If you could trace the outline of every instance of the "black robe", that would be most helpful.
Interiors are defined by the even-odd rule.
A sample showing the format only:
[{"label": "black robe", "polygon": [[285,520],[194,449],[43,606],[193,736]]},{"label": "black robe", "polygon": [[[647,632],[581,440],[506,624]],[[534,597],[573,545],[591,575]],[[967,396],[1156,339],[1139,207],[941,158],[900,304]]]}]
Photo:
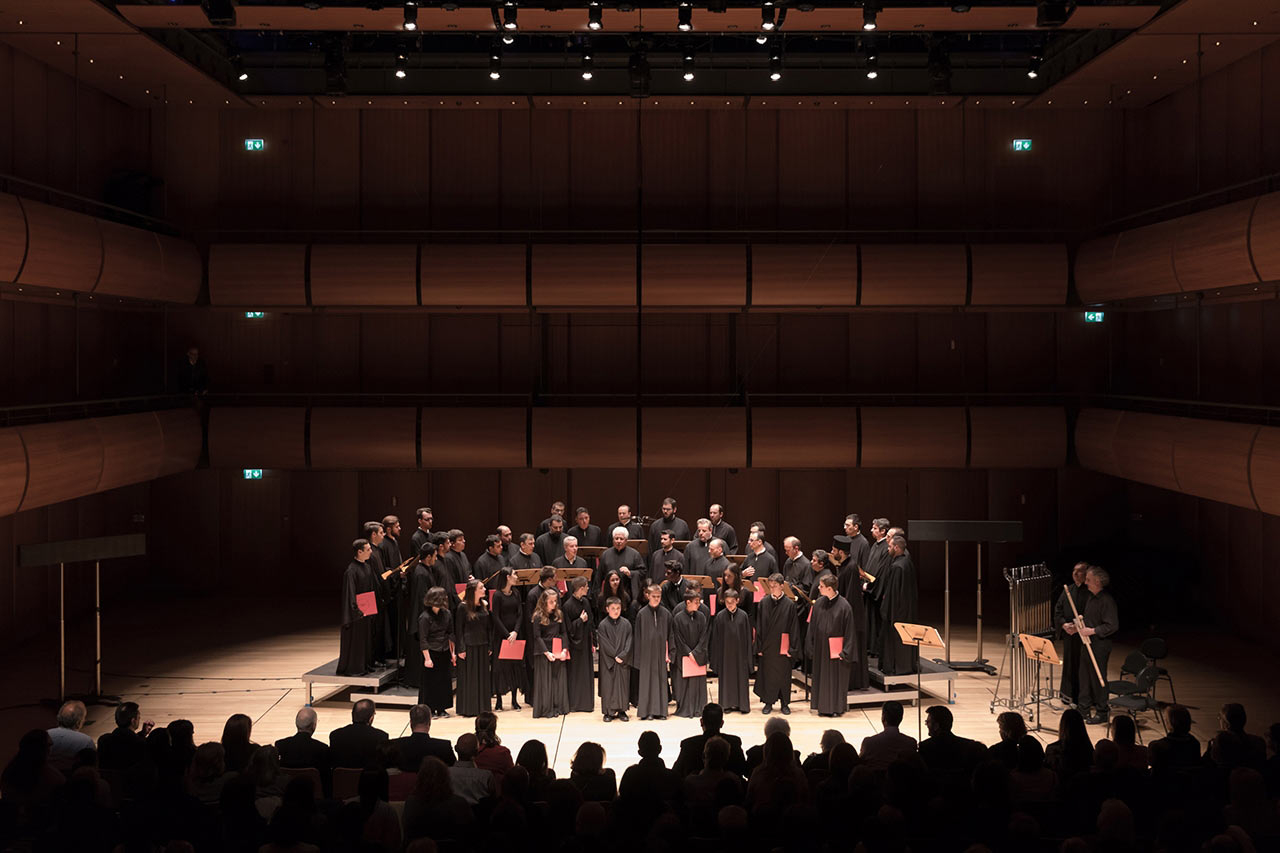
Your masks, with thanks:
[{"label": "black robe", "polygon": [[446,553],[445,562],[453,585],[446,590],[456,596],[456,585],[466,583],[472,575],[470,560],[464,552],[451,550]]},{"label": "black robe", "polygon": [[[755,653],[759,664],[754,690],[764,704],[769,705],[779,701],[783,706],[789,705],[792,661],[800,656],[801,639],[798,635],[800,625],[793,602],[784,596],[775,600],[772,596],[767,596],[759,604],[756,611]],[[781,655],[781,637],[784,633],[788,635],[788,655]]]},{"label": "black robe", "polygon": [[[811,707],[823,714],[839,714],[847,710],[849,671],[859,657],[858,647],[860,643],[849,602],[839,595],[830,599],[823,595],[815,600],[806,643],[806,653],[812,665]],[[830,657],[829,638],[841,638],[841,648],[838,660]]]},{"label": "black robe", "polygon": [[715,584],[719,584],[724,572],[731,564],[727,557],[722,555],[717,558],[713,558],[706,564],[705,569],[701,574],[709,576]]},{"label": "black robe", "polygon": [[535,541],[534,551],[539,557],[544,565],[552,562],[564,553],[564,533],[555,533],[548,531],[538,536]]},{"label": "black robe", "polygon": [[568,713],[567,670],[568,662],[560,660],[551,661],[546,658],[546,653],[554,651],[554,639],[560,639],[562,650],[570,645],[565,623],[561,621],[552,621],[545,626],[536,620],[531,623],[534,645],[533,718],[553,717]]},{"label": "black robe", "polygon": [[529,631],[519,588],[515,588],[509,595],[496,590],[492,599],[492,610],[494,622],[493,666],[493,691],[498,696],[518,689],[528,696],[528,674],[523,660],[501,660],[499,656],[501,643],[514,633],[517,639],[525,639],[527,644]]},{"label": "black robe", "polygon": [[[744,589],[739,589],[739,608],[745,612],[749,618],[753,618],[755,608],[754,591],[748,591]],[[725,586],[721,583],[715,587],[716,605],[716,615],[718,616],[721,611],[725,609],[724,598]]]},{"label": "black robe", "polygon": [[474,716],[482,712],[491,710],[491,671],[490,656],[493,646],[493,621],[488,609],[484,604],[475,618],[468,618],[468,608],[460,605],[455,615],[455,636],[459,658],[457,668],[457,712],[464,716]]},{"label": "black robe", "polygon": [[[567,669],[569,711],[594,711],[595,704],[592,647],[594,621],[589,594],[579,599],[569,594],[564,600],[563,611],[569,640],[570,656]],[[580,619],[584,612],[587,616],[587,622]]]},{"label": "black robe", "polygon": [[[857,652],[853,660],[850,672],[849,690],[857,690],[867,688],[870,682],[868,658],[869,650],[866,640],[868,634],[865,598],[858,584],[845,600],[849,603],[852,614],[856,639]],[[850,567],[850,571],[856,573],[856,569]]]},{"label": "black robe", "polygon": [[340,651],[336,671],[338,675],[360,675],[368,670],[372,652],[370,647],[372,618],[362,615],[357,603],[357,595],[371,590],[368,571],[365,563],[353,559],[344,572],[340,644]]},{"label": "black robe", "polygon": [[[527,628],[525,653],[526,683],[531,691],[534,686],[534,665],[535,651],[534,634],[531,621],[536,610],[537,603],[545,588],[538,582],[526,588],[523,620]],[[527,699],[530,694],[526,694]]]},{"label": "black robe", "polygon": [[887,675],[900,675],[914,673],[918,666],[918,648],[902,644],[894,623],[899,622],[917,623],[918,619],[918,587],[916,569],[908,552],[894,558],[878,579],[880,591],[880,613],[884,623],[881,638],[879,669]]},{"label": "black robe", "polygon": [[750,616],[741,608],[731,612],[726,608],[717,612],[712,625],[709,658],[711,667],[718,676],[719,694],[719,703],[724,709],[750,710],[749,688],[749,679],[752,657],[752,628]]},{"label": "black robe", "polygon": [[691,655],[698,665],[708,665],[710,633],[708,616],[701,608],[691,613],[683,607],[672,615],[670,630],[670,650],[672,677],[677,704],[676,715],[684,717],[699,717],[707,703],[707,679],[705,675],[684,677],[683,672],[684,657]]},{"label": "black robe", "polygon": [[633,663],[639,677],[637,712],[641,718],[650,717],[666,718],[668,702],[668,674],[666,662],[672,613],[663,606],[653,607],[646,603],[636,613],[634,623]]},{"label": "black robe", "polygon": [[[606,574],[611,570],[618,570],[629,583],[632,601],[642,601],[643,587],[648,583],[648,577],[644,567],[644,558],[631,546],[625,546],[621,551],[612,547],[602,553],[593,578],[593,586],[598,588]],[[627,572],[621,571],[625,568]]]},{"label": "black robe", "polygon": [[866,573],[875,577],[876,581],[868,582],[865,597],[868,613],[867,645],[878,652],[880,648],[883,620],[880,614],[879,605],[881,594],[878,582],[880,576],[889,565],[890,559],[887,550],[887,540],[883,539],[870,545],[864,567]]},{"label": "black robe", "polygon": [[411,541],[412,555],[420,557],[423,548],[429,544],[432,534],[428,532],[423,531],[419,528],[414,531],[411,537]]},{"label": "black robe", "polygon": [[574,536],[578,541],[579,546],[604,547],[609,544],[606,540],[601,528],[593,524],[589,524],[585,530],[575,525],[566,531],[566,535]]},{"label": "black robe", "polygon": [[381,576],[387,570],[383,563],[380,546],[371,549],[370,559],[364,564],[375,594],[378,612],[371,618],[372,632],[372,650],[375,661],[382,661],[392,657],[395,652],[392,631],[394,624],[391,620],[391,603],[396,585],[398,581],[394,572],[386,579]]},{"label": "black robe", "polygon": [[424,608],[424,597],[431,587],[436,585],[433,570],[419,561],[413,565],[403,583],[407,591],[407,641],[404,647],[404,668],[401,674],[402,683],[412,687],[419,687],[424,666],[419,650],[419,618]]},{"label": "black robe", "polygon": [[851,537],[851,545],[845,565],[857,568],[861,568],[865,571],[870,552],[870,546],[866,538],[862,534],[858,534]]},{"label": "black robe", "polygon": [[743,572],[749,568],[754,569],[754,575],[748,579],[755,580],[763,580],[778,572],[778,563],[775,555],[771,554],[766,550],[762,550],[758,555],[753,552],[749,553],[742,565]]},{"label": "black robe", "polygon": [[735,529],[728,523],[722,520],[718,523],[712,525],[712,532],[713,538],[721,539],[725,544],[725,554],[735,554],[739,552],[739,545]]},{"label": "black robe", "polygon": [[552,561],[551,565],[555,568],[560,569],[569,569],[567,568],[581,569],[590,568],[587,562],[582,556],[575,556],[574,560],[569,561],[564,553]]},{"label": "black robe", "polygon": [[453,704],[453,670],[450,647],[455,642],[453,614],[446,608],[437,613],[431,608],[424,608],[419,616],[418,645],[421,653],[428,652],[434,666],[423,668],[419,692],[419,703],[427,705],[435,713],[447,711]]},{"label": "black robe", "polygon": [[695,537],[682,551],[685,561],[685,570],[688,574],[703,575],[709,574],[706,570],[711,558],[708,546]]},{"label": "black robe", "polygon": [[660,517],[651,523],[648,534],[649,553],[652,555],[661,549],[661,533],[667,530],[671,531],[673,539],[686,541],[693,539],[688,524],[677,516],[673,516],[670,520]]},{"label": "black robe", "polygon": [[495,574],[507,566],[507,561],[501,553],[496,556],[486,550],[475,562],[472,568],[472,572],[476,578],[488,585],[496,582]]},{"label": "black robe", "polygon": [[1085,605],[1091,593],[1084,584],[1077,585],[1072,582],[1069,586],[1070,600],[1074,600],[1076,607],[1074,612],[1068,602],[1068,592],[1064,591],[1058,595],[1054,610],[1054,627],[1056,635],[1063,640],[1062,669],[1060,688],[1061,695],[1070,702],[1075,703],[1079,695],[1080,659],[1084,654],[1082,641],[1078,633],[1069,635],[1061,628],[1064,624],[1073,622],[1075,612],[1083,613]]},{"label": "black robe", "polygon": [[[625,618],[612,619],[607,617],[597,627],[601,707],[604,714],[625,713],[629,707],[629,678],[632,655],[633,631],[631,623]],[[618,663],[619,657],[624,663]]]},{"label": "black robe", "polygon": [[680,565],[682,574],[685,573],[686,561],[682,552],[673,547],[669,552],[661,549],[650,553],[649,562],[649,578],[666,578],[666,562],[675,561]]},{"label": "black robe", "polygon": [[535,568],[542,568],[544,564],[540,557],[536,552],[526,555],[522,551],[518,551],[515,555],[511,557],[508,564],[512,569],[519,570],[525,570]]},{"label": "black robe", "polygon": [[612,540],[613,530],[619,527],[623,527],[628,531],[628,540],[639,540],[645,538],[643,526],[638,522],[634,520],[624,525],[619,523],[610,524],[607,528],[602,531],[605,539],[605,546],[612,545]]},{"label": "black robe", "polygon": [[807,585],[811,582],[812,568],[810,559],[802,554],[795,558],[787,558],[781,567],[780,571],[786,581],[794,586],[802,584],[807,593]]}]

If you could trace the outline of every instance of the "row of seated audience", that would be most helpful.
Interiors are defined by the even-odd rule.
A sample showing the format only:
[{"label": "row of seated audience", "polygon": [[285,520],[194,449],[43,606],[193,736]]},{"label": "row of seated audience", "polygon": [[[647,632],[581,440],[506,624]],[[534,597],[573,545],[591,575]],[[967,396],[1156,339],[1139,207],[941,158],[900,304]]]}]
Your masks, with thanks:
[{"label": "row of seated audience", "polygon": [[309,707],[297,712],[297,734],[263,747],[253,743],[251,718],[238,713],[227,720],[221,739],[196,745],[192,723],[180,720],[156,729],[131,702],[116,709],[117,728],[94,742],[81,732],[86,708],[76,701],[63,705],[53,729],[28,731],[0,777],[0,849],[67,851],[264,851],[505,851],[575,853],[590,851],[680,851],[695,846],[712,851],[1062,851],[1068,853],[1136,851],[1242,853],[1280,849],[1280,723],[1269,727],[1269,744],[1247,730],[1242,706],[1224,705],[1220,729],[1202,753],[1186,708],[1170,707],[1168,735],[1143,747],[1130,717],[1115,718],[1109,738],[1092,744],[1079,712],[1065,711],[1056,740],[1045,749],[1015,712],[998,716],[999,740],[990,747],[952,733],[952,713],[943,705],[927,709],[928,737],[919,743],[900,729],[904,708],[891,700],[881,708],[882,730],[855,747],[836,728],[823,732],[820,751],[803,758],[792,746],[787,718],[769,717],[762,742],[744,750],[740,737],[723,731],[723,711],[711,703],[701,717],[702,734],[685,739],[669,768],[657,733],[647,730],[638,738],[639,761],[617,778],[601,745],[587,741],[575,749],[569,779],[556,779],[544,743],[530,739],[514,759],[497,734],[497,717],[487,712],[453,744],[430,735],[431,711],[421,704],[410,711],[411,734],[394,739],[375,725],[373,704],[364,700],[354,705],[351,724],[332,731],[327,744],[315,737],[316,715]]}]

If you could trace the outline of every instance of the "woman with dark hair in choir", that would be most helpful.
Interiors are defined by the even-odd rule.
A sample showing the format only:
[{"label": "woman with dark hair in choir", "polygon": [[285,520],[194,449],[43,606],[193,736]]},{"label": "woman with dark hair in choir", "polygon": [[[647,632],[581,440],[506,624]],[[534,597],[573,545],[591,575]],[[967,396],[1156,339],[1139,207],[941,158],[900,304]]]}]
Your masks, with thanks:
[{"label": "woman with dark hair in choir", "polygon": [[596,624],[589,600],[589,580],[582,576],[573,578],[569,585],[569,594],[564,603],[563,611],[569,642],[570,655],[567,668],[567,684],[570,711],[593,711],[595,707],[593,651]]},{"label": "woman with dark hair in choir", "polygon": [[449,611],[447,594],[442,587],[432,587],[425,596],[423,609],[419,616],[419,642],[424,666],[419,693],[419,703],[430,707],[434,718],[446,718],[450,715],[448,710],[453,704],[453,668],[456,662],[453,614]]},{"label": "woman with dark hair in choir", "polygon": [[484,596],[485,588],[481,581],[473,579],[466,584],[462,603],[455,615],[455,632],[459,665],[457,675],[457,712],[463,716],[473,716],[490,709],[491,686],[490,673],[490,661],[493,633],[493,622]]},{"label": "woman with dark hair in choir", "polygon": [[[719,583],[716,588],[717,613],[723,609],[724,594],[726,590],[731,589],[737,590],[739,597],[738,607],[749,617],[753,617],[754,603],[754,593],[743,587],[742,568],[736,564],[730,563],[724,570]],[[767,577],[760,577],[754,582],[763,583],[767,582]]]},{"label": "woman with dark hair in choir", "polygon": [[559,605],[559,592],[552,587],[544,590],[539,598],[531,621],[534,649],[533,658],[534,680],[533,716],[537,718],[544,717],[555,717],[568,712],[567,667],[566,653],[569,649],[569,640],[562,611]]},{"label": "woman with dark hair in choir", "polygon": [[631,597],[629,588],[630,582],[615,569],[611,569],[604,575],[596,602],[596,614],[603,614],[607,612],[607,602],[610,597],[618,598],[621,606],[621,617],[631,621],[633,615]]},{"label": "woman with dark hair in choir", "polygon": [[515,589],[516,575],[510,568],[502,568],[497,574],[495,581],[497,588],[492,597],[492,610],[494,627],[493,674],[493,687],[496,698],[495,709],[503,711],[502,695],[509,691],[511,695],[511,709],[518,711],[521,707],[517,701],[517,689],[528,695],[529,691],[526,671],[523,659],[505,660],[500,659],[500,646],[503,641],[527,638],[527,631],[522,618],[523,604],[520,594]]}]

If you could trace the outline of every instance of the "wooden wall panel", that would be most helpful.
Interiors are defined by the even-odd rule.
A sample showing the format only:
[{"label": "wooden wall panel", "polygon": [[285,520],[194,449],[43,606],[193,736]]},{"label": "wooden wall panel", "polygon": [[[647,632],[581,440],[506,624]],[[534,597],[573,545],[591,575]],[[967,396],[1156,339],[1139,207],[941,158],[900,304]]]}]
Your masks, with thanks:
[{"label": "wooden wall panel", "polygon": [[1249,473],[1258,508],[1264,512],[1274,515],[1280,515],[1280,427],[1262,426],[1258,431],[1249,460]]},{"label": "wooden wall panel", "polygon": [[971,248],[972,278],[971,305],[1064,305],[1067,297],[1068,263],[1066,246],[1061,244],[973,244]]},{"label": "wooden wall panel", "polygon": [[526,408],[453,408],[425,407],[422,411],[421,442],[421,459],[424,468],[520,468],[526,465],[527,431]]},{"label": "wooden wall panel", "polygon": [[466,245],[422,244],[421,249],[421,293],[423,306],[454,306],[513,307],[526,305],[526,246],[522,244],[496,245]]},{"label": "wooden wall panel", "polygon": [[209,252],[208,271],[210,304],[262,308],[285,306],[301,306],[306,304],[305,273],[307,246],[300,244],[228,244],[212,245]]},{"label": "wooden wall panel", "polygon": [[633,244],[570,245],[540,244],[533,247],[531,270],[533,304],[540,307],[622,307],[636,305],[636,248]]},{"label": "wooden wall panel", "polygon": [[1173,460],[1174,442],[1180,427],[1180,419],[1138,412],[1124,412],[1115,433],[1114,446],[1121,474],[1124,478],[1175,491],[1180,491]]},{"label": "wooden wall panel", "polygon": [[[783,538],[795,535],[800,541],[800,548],[807,556],[817,548],[827,549],[838,529],[842,531],[843,516],[847,511],[846,492],[847,473],[843,470],[830,469],[813,471],[777,471],[778,479],[776,498],[777,528],[768,532],[766,537],[778,550],[779,565],[787,559],[783,549]],[[863,523],[864,529],[870,529],[868,518]],[[745,543],[746,534],[740,534],[739,539]]]},{"label": "wooden wall panel", "polygon": [[[521,532],[530,532],[536,536],[538,523],[549,516],[551,504],[558,499],[570,503],[567,499],[569,471],[561,468],[543,469],[518,468],[502,470],[500,490],[501,500],[500,522],[512,528],[517,543]],[[571,524],[566,519],[566,527]]]},{"label": "wooden wall panel", "polygon": [[[639,471],[639,483],[637,503],[632,509],[635,516],[647,515],[655,517],[661,516],[661,505],[664,498],[671,497],[677,501],[676,515],[687,522],[693,532],[697,518],[704,516],[711,502],[716,501],[727,504],[728,517],[738,531],[743,531],[742,517],[749,510],[748,506],[739,507],[725,499],[710,482],[718,472],[701,469],[677,468],[673,469],[641,467]],[[740,476],[759,472],[740,471]],[[752,478],[749,482],[754,483],[759,478]],[[740,541],[744,534],[740,532]]]},{"label": "wooden wall panel", "polygon": [[709,160],[714,161],[722,153],[718,150],[712,155],[708,142],[711,111],[645,109],[640,111],[639,120],[641,171],[641,213],[644,224],[665,229],[704,229],[708,227],[708,204]]},{"label": "wooden wall panel", "polygon": [[459,229],[473,228],[486,229],[493,227],[494,212],[500,207],[502,178],[500,136],[501,110],[474,110],[438,109],[432,111],[430,127],[430,174],[431,223],[436,228]]},{"label": "wooden wall panel", "polygon": [[886,245],[870,244],[862,246],[862,281],[861,304],[867,306],[926,305],[964,305],[967,285],[966,246],[933,244],[909,245]]},{"label": "wooden wall panel", "polygon": [[432,149],[435,140],[433,129],[439,110],[359,110],[358,163],[360,215],[359,227],[385,229],[420,229],[432,226],[432,194],[435,189]]},{"label": "wooden wall panel", "polygon": [[1195,291],[1259,281],[1249,252],[1249,225],[1258,199],[1249,199],[1183,217],[1174,246],[1173,258],[1174,272],[1182,291]]},{"label": "wooden wall panel", "polygon": [[967,431],[964,409],[956,407],[862,407],[861,465],[865,468],[963,468],[966,460]]},{"label": "wooden wall panel", "polygon": [[1280,191],[1260,197],[1254,210],[1250,233],[1250,246],[1253,260],[1262,281],[1280,281]]},{"label": "wooden wall panel", "polygon": [[642,304],[647,307],[687,306],[694,309],[717,306],[734,307],[746,305],[746,245],[651,244],[646,242],[642,248]]},{"label": "wooden wall panel", "polygon": [[103,468],[103,444],[93,420],[81,420],[40,424],[20,428],[28,462],[28,480],[26,492],[21,505],[22,510],[46,506],[96,492]]},{"label": "wooden wall panel", "polygon": [[749,192],[748,181],[754,184],[755,177],[748,178],[747,159],[748,142],[746,124],[749,111],[729,111],[713,110],[708,113],[708,149],[715,154],[708,157],[707,168],[708,228],[721,229],[741,228],[745,221],[745,211]]},{"label": "wooden wall panel", "polygon": [[319,306],[408,306],[417,304],[417,246],[412,244],[362,245],[317,243],[311,246],[310,272],[311,304]]},{"label": "wooden wall panel", "polygon": [[0,192],[0,281],[11,282],[16,280],[24,262],[27,251],[27,226],[23,209],[16,196]]},{"label": "wooden wall panel", "polygon": [[785,393],[828,393],[834,389],[844,389],[849,387],[848,351],[851,343],[848,336],[847,316],[834,313],[817,315],[788,313],[777,315],[777,368],[779,379],[779,390]]},{"label": "wooden wall panel", "polygon": [[[778,212],[779,180],[778,169],[773,166],[777,163],[779,130],[777,111],[747,109],[744,121],[745,133],[740,143],[743,151],[744,188],[743,227],[750,229],[771,230],[779,227]],[[757,164],[764,164],[764,168],[759,168]]]},{"label": "wooden wall panel", "polygon": [[846,209],[847,123],[845,111],[798,109],[778,111],[778,123],[783,130],[778,134],[777,168],[778,184],[778,216],[786,229],[825,229],[842,227]]},{"label": "wooden wall panel", "polygon": [[1180,489],[1186,493],[1251,509],[1258,509],[1250,484],[1250,455],[1260,426],[1186,418],[1179,421],[1174,446],[1174,470]]},{"label": "wooden wall panel", "polygon": [[[1107,280],[1111,286],[1103,298],[1120,299],[1146,295],[1180,292],[1173,266],[1173,250],[1181,223],[1173,220],[1122,233],[1118,237]],[[1077,287],[1080,288],[1080,278],[1077,272]]]},{"label": "wooden wall panel", "polygon": [[890,229],[915,227],[915,211],[902,203],[903,198],[915,198],[917,193],[917,129],[915,112],[907,110],[847,110],[848,124],[847,196],[850,200],[846,227],[853,229]]},{"label": "wooden wall panel", "polygon": [[166,293],[163,260],[159,242],[155,233],[104,220],[99,222],[103,248],[101,271],[94,293],[160,301],[173,299]]},{"label": "wooden wall panel", "polygon": [[18,283],[90,293],[98,282],[103,256],[102,238],[97,220],[85,215],[26,199],[21,202],[25,212],[28,230],[26,261],[18,278]]},{"label": "wooden wall panel", "polygon": [[1065,465],[1067,441],[1066,412],[1060,407],[971,407],[969,411],[971,437],[969,466],[973,468],[1057,468]]},{"label": "wooden wall panel", "polygon": [[791,408],[754,407],[751,412],[752,468],[797,468],[856,467],[858,460],[857,413],[855,409],[797,407]]},{"label": "wooden wall panel", "polygon": [[28,469],[26,452],[19,430],[15,428],[0,429],[0,517],[10,515],[18,511],[27,485]]},{"label": "wooden wall panel", "polygon": [[747,467],[747,449],[746,409],[736,407],[711,407],[669,408],[649,407],[642,410],[641,433],[641,466],[678,467],[684,465],[691,467],[738,468]]},{"label": "wooden wall panel", "polygon": [[306,467],[305,426],[307,411],[302,407],[214,407],[210,412],[208,436],[210,466],[232,468],[301,469]]},{"label": "wooden wall panel", "polygon": [[531,459],[533,468],[607,467],[616,468],[633,464],[637,457],[636,414],[633,408],[617,408],[564,407],[533,409],[531,441]]},{"label": "wooden wall panel", "polygon": [[585,506],[589,511],[591,522],[599,526],[608,540],[612,528],[617,522],[617,507],[623,503],[634,508],[638,497],[637,469],[633,466],[625,469],[574,469],[569,472],[569,497],[566,503],[571,505],[568,511],[572,513],[580,506]]},{"label": "wooden wall panel", "polygon": [[1106,301],[1115,287],[1115,276],[1113,266],[1114,255],[1119,238],[1119,234],[1111,234],[1086,241],[1077,248],[1073,270],[1076,289],[1080,297],[1086,304]]},{"label": "wooden wall panel", "polygon": [[1075,448],[1079,463],[1084,467],[1115,476],[1122,476],[1119,461],[1115,448],[1115,436],[1123,413],[1117,410],[1105,409],[1084,409],[1078,415],[1074,432]]},{"label": "wooden wall panel", "polygon": [[161,477],[176,473],[189,471],[195,468],[200,458],[203,443],[202,430],[199,416],[194,409],[175,409],[154,413],[160,425],[163,438],[163,453],[161,467],[159,473]]},{"label": "wooden wall panel", "polygon": [[184,304],[192,304],[197,300],[203,285],[204,263],[199,251],[193,243],[165,235],[157,234],[156,237],[161,249],[163,292],[167,300]]},{"label": "wooden wall panel", "polygon": [[92,419],[99,433],[102,449],[102,468],[96,491],[104,491],[126,485],[151,481],[158,478],[162,459],[163,435],[154,413],[143,413]]},{"label": "wooden wall panel", "polygon": [[311,466],[316,469],[378,468],[397,469],[412,469],[417,467],[416,432],[417,409],[404,407],[371,409],[335,407],[331,408],[312,408],[310,430],[310,450]]},{"label": "wooden wall panel", "polygon": [[638,172],[638,111],[574,110],[568,112],[569,137],[567,151],[569,158],[569,227],[582,229],[631,229],[637,226]]},{"label": "wooden wall panel", "polygon": [[809,307],[854,306],[857,299],[858,246],[849,244],[824,244],[798,245],[757,243],[751,246],[751,302],[753,306],[794,306]]}]

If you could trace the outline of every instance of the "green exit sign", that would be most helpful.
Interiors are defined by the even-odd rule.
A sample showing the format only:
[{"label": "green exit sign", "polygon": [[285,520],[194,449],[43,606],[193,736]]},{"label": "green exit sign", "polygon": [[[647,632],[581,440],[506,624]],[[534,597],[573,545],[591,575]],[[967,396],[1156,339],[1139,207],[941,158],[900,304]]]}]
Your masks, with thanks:
[{"label": "green exit sign", "polygon": [[264,139],[258,138],[247,138],[244,140],[245,150],[251,152],[262,152],[265,148],[265,144]]},{"label": "green exit sign", "polygon": [[1084,314],[1085,323],[1102,323],[1104,320],[1104,312],[1100,311],[1086,311]]},{"label": "green exit sign", "polygon": [[1032,139],[1028,138],[1018,139],[1013,140],[1013,150],[1016,152],[1028,152],[1032,150]]},{"label": "green exit sign", "polygon": [[263,469],[251,468],[245,468],[243,471],[243,479],[248,480],[262,480]]},{"label": "green exit sign", "polygon": [[245,311],[245,319],[261,319],[265,318],[265,312],[259,311]]}]

